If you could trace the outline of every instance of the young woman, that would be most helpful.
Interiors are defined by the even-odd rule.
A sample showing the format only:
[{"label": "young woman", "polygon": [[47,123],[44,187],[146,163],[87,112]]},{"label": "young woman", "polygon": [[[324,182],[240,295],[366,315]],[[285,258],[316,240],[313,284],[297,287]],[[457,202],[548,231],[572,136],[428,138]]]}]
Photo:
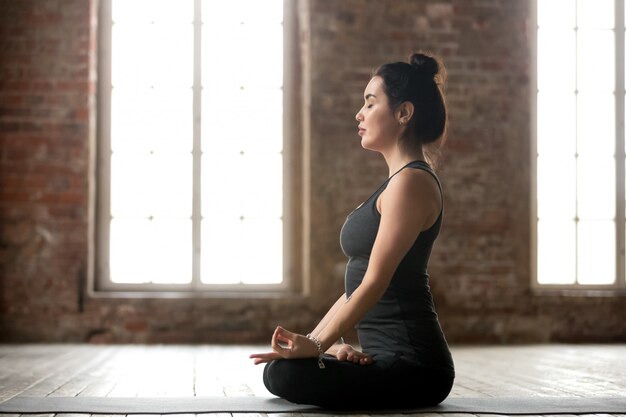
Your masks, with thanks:
[{"label": "young woman", "polygon": [[[249,355],[256,364],[265,363],[264,382],[269,391],[292,402],[312,404],[331,409],[365,410],[371,408],[392,409],[436,405],[445,399],[453,385],[454,367],[448,346],[438,321],[428,283],[427,265],[433,244],[440,230],[443,214],[442,188],[425,155],[424,145],[444,138],[447,118],[445,102],[442,94],[443,68],[437,60],[425,54],[416,53],[406,62],[389,63],[378,68],[365,89],[363,106],[356,115],[363,148],[381,153],[389,167],[389,177],[371,197],[349,215],[341,231],[340,240],[343,251],[349,257],[345,277],[345,291],[312,332],[305,336],[277,327],[272,337],[272,352]],[[341,336],[356,325],[361,351],[342,342]]]}]

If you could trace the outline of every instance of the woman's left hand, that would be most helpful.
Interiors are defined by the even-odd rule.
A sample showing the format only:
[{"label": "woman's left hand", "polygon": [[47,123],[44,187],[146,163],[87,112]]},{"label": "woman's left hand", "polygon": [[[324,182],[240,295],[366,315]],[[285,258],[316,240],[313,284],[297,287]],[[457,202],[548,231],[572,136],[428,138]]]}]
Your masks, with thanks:
[{"label": "woman's left hand", "polygon": [[284,359],[307,358],[309,357],[318,358],[319,354],[316,344],[305,336],[291,332],[279,326],[275,330],[271,340],[272,352],[252,354],[249,357],[254,360],[254,365],[273,361],[271,360]]}]

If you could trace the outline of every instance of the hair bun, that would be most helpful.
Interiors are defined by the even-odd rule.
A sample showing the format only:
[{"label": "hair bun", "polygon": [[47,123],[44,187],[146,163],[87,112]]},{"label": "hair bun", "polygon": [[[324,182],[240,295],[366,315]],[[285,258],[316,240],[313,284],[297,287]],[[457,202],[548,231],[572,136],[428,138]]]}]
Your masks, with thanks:
[{"label": "hair bun", "polygon": [[431,56],[426,55],[422,53],[413,53],[410,57],[410,65],[420,73],[420,75],[426,76],[432,79],[439,73],[440,68],[438,63],[436,59]]}]

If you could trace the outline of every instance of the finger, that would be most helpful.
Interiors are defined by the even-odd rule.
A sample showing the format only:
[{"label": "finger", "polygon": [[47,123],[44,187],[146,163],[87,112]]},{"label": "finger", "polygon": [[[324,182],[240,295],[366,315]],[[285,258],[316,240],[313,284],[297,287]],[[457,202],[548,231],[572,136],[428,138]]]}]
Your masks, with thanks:
[{"label": "finger", "polygon": [[250,355],[250,359],[254,359],[254,364],[257,365],[263,363],[269,362],[273,360],[279,359],[282,357],[275,352],[267,352],[269,353],[264,353],[254,354]]},{"label": "finger", "polygon": [[253,359],[255,358],[259,358],[273,356],[279,355],[275,352],[265,352],[263,353],[257,353],[251,354],[250,353],[249,358]]},{"label": "finger", "polygon": [[267,354],[260,358],[257,358],[265,362],[269,362],[269,361],[282,359],[281,355],[275,352],[271,352]]},{"label": "finger", "polygon": [[282,352],[286,349],[278,343],[278,335],[276,332],[272,338],[271,345],[273,351],[278,352]]},{"label": "finger", "polygon": [[286,337],[282,334],[281,333],[277,333],[276,338],[281,341],[286,343],[289,345],[293,344],[292,343],[292,339],[290,339]]},{"label": "finger", "polygon": [[[292,342],[287,339],[282,338],[280,334],[276,333],[272,340],[272,349],[280,354],[284,357],[291,352],[292,348]],[[287,344],[287,346],[281,345],[281,342]]]},{"label": "finger", "polygon": [[347,353],[344,351],[341,351],[337,352],[336,358],[340,361],[344,361],[347,360]]},{"label": "finger", "polygon": [[272,358],[266,357],[268,358],[258,358],[254,359],[254,364],[257,365],[270,362],[276,359]]},{"label": "finger", "polygon": [[291,341],[295,341],[298,335],[295,333],[289,331],[279,326],[277,329],[278,331],[278,335],[279,335],[284,338],[285,341],[289,340]]},{"label": "finger", "polygon": [[276,352],[266,352],[262,353],[254,353],[249,355],[249,358],[254,359],[254,358],[258,358],[263,357],[274,353]]},{"label": "finger", "polygon": [[280,326],[277,326],[274,331],[272,337],[272,339],[276,338],[276,337],[279,333],[281,328]]},{"label": "finger", "polygon": [[372,361],[371,357],[367,356],[363,358],[362,358],[360,362],[360,363],[364,365],[368,365],[372,363]]},{"label": "finger", "polygon": [[[273,342],[276,341],[276,344],[283,350],[291,350],[293,346],[293,341],[296,335],[288,331],[280,326],[277,326],[273,335],[272,340]],[[277,342],[282,342],[288,346],[286,347]],[[280,351],[282,350],[274,349]]]},{"label": "finger", "polygon": [[272,335],[272,336],[270,344],[274,350],[274,343],[276,339],[278,332],[279,327],[277,327],[274,331]]}]

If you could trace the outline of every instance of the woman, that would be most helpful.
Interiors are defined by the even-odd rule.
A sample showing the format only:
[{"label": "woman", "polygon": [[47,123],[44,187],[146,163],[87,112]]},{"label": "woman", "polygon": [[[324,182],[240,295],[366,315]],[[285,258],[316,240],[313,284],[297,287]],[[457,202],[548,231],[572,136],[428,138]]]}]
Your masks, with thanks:
[{"label": "woman", "polygon": [[[433,244],[440,230],[443,213],[442,190],[438,179],[426,161],[424,146],[444,138],[447,118],[442,89],[443,69],[433,57],[415,52],[407,63],[400,62],[385,64],[376,70],[365,90],[363,106],[356,115],[362,147],[382,154],[389,168],[389,177],[373,195],[349,215],[341,231],[340,240],[343,251],[349,257],[345,278],[346,290],[311,333],[305,337],[277,326],[272,338],[272,352],[249,355],[256,364],[265,363],[264,382],[270,392],[293,402],[311,404],[333,409],[403,408],[436,405],[449,395],[454,379],[454,365],[436,314],[428,284],[427,264]],[[342,342],[341,336],[356,325],[362,352]]]}]

